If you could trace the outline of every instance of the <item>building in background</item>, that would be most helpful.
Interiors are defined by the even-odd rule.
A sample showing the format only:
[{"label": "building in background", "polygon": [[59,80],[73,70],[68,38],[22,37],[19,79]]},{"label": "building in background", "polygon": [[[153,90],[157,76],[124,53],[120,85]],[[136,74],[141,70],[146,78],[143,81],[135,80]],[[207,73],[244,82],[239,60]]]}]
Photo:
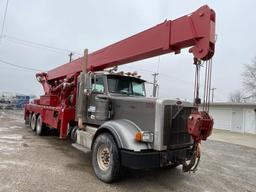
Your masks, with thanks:
[{"label": "building in background", "polygon": [[221,102],[217,102],[215,103],[211,103],[210,106],[210,115],[212,115],[214,119],[214,128],[219,129],[227,130],[235,132],[256,134],[256,103],[241,103]]}]

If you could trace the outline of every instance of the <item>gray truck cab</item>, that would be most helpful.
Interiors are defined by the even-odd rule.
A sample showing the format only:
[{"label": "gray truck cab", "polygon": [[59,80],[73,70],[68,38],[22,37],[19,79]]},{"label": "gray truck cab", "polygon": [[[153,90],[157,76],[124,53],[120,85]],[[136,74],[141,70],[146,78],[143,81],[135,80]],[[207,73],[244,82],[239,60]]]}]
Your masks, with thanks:
[{"label": "gray truck cab", "polygon": [[90,124],[96,125],[100,125],[106,121],[114,118],[114,116],[117,117],[118,113],[114,112],[113,107],[118,108],[118,103],[117,105],[114,98],[119,98],[123,97],[128,98],[145,98],[146,96],[145,85],[145,81],[141,79],[134,76],[129,76],[120,74],[108,73],[107,72],[103,73],[94,73],[96,74],[91,75],[90,81],[91,83],[90,88],[90,92],[87,101],[87,107],[86,122]]},{"label": "gray truck cab", "polygon": [[[106,182],[110,182],[116,179],[116,168],[119,172],[123,166],[134,169],[142,169],[155,168],[165,166],[177,166],[192,158],[192,154],[194,145],[192,137],[187,133],[187,120],[193,109],[192,103],[168,99],[152,98],[146,97],[145,88],[145,81],[133,75],[126,75],[122,73],[96,72],[98,73],[91,73],[86,75],[86,80],[84,94],[86,105],[85,104],[84,119],[85,129],[78,129],[76,132],[76,143],[82,146],[92,150],[92,161],[94,170],[97,177]],[[77,101],[78,105],[82,102]]]}]

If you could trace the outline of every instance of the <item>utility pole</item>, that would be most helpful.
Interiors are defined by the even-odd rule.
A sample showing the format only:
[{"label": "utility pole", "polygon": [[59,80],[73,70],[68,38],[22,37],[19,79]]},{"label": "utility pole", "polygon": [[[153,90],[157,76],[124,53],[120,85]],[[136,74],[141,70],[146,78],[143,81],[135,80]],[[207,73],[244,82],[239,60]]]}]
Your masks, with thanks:
[{"label": "utility pole", "polygon": [[210,91],[211,89],[212,97],[212,102],[213,104],[214,96],[214,91],[218,88],[211,88]]},{"label": "utility pole", "polygon": [[9,0],[7,0],[6,3],[4,14],[3,22],[1,28],[0,39],[0,43],[1,43],[4,36],[4,32],[6,21],[7,14],[9,2]]},{"label": "utility pole", "polygon": [[69,55],[68,54],[69,58],[69,62],[73,61],[72,60],[72,56],[74,55],[71,51]]},{"label": "utility pole", "polygon": [[156,73],[156,72],[152,74],[154,78],[153,83],[153,92],[152,96],[155,97],[158,95],[157,92],[158,90],[157,77],[159,74],[160,73]]}]

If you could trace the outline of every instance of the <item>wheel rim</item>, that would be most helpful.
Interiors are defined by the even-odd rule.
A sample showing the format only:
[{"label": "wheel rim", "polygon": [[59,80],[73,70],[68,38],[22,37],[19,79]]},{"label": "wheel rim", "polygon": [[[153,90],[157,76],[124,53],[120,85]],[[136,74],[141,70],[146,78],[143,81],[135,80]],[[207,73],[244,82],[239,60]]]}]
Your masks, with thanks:
[{"label": "wheel rim", "polygon": [[39,117],[37,121],[36,131],[38,135],[39,134],[41,133],[41,118]]},{"label": "wheel rim", "polygon": [[31,124],[31,128],[34,132],[35,128],[36,124],[35,126],[36,121],[36,118],[33,114]]},{"label": "wheel rim", "polygon": [[70,135],[72,142],[74,142],[75,143],[77,139],[77,129],[79,128],[76,127],[75,126],[71,132],[71,135]]},{"label": "wheel rim", "polygon": [[97,154],[97,161],[100,168],[100,169],[104,170],[104,171],[108,169],[110,165],[110,159],[111,157],[109,148],[105,145],[101,145],[98,149]]}]

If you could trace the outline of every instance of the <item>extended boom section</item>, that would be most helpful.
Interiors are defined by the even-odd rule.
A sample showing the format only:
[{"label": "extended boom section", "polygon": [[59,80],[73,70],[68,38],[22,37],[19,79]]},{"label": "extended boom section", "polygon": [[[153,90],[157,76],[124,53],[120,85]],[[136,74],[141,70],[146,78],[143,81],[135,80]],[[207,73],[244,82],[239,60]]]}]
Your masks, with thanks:
[{"label": "extended boom section", "polygon": [[102,49],[90,54],[89,59],[89,70],[96,71],[115,66],[136,61],[172,52],[179,53],[181,49],[193,46],[190,50],[196,59],[207,60],[213,56],[214,51],[215,31],[214,27],[215,25],[215,14],[208,6],[204,6],[199,9],[190,15],[187,15],[172,21],[166,21],[158,25],[140,33]]},{"label": "extended boom section", "polygon": [[[208,60],[213,56],[215,47],[215,12],[206,5],[189,15],[184,16],[172,21],[166,21],[156,26],[123,40],[104,48],[89,54],[88,65],[88,71],[98,71],[107,68],[124,64],[160,55],[172,52],[178,54],[184,48],[191,47],[189,51],[193,53],[193,56],[199,60]],[[62,65],[48,72],[48,79],[50,80],[58,78],[82,71],[82,57],[72,62]]]}]

